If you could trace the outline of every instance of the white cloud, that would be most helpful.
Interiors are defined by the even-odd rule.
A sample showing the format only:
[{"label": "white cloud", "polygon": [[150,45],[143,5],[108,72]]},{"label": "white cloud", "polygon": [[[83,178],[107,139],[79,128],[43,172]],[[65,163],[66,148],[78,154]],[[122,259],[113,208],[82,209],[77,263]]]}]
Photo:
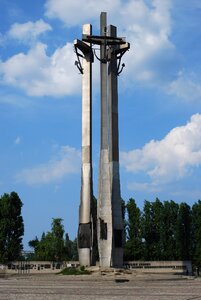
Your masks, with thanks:
[{"label": "white cloud", "polygon": [[56,181],[61,180],[65,176],[69,174],[75,174],[79,172],[80,166],[80,160],[81,156],[79,151],[74,148],[67,146],[63,146],[57,155],[50,160],[46,163],[35,167],[30,169],[26,169],[20,172],[16,177],[17,182],[23,182],[30,185],[39,184],[45,184]]},{"label": "white cloud", "polygon": [[[172,6],[176,4],[170,0],[153,0],[149,2],[144,0],[132,0],[128,1],[118,0],[111,1],[107,0],[96,2],[92,0],[87,1],[84,5],[81,0],[72,1],[62,0],[47,0],[45,6],[45,14],[50,18],[58,18],[69,27],[76,26],[80,26],[80,36],[82,24],[91,22],[96,30],[99,26],[99,16],[101,11],[108,11],[108,22],[117,26],[119,31],[118,35],[125,36],[127,40],[131,45],[131,49],[123,57],[126,67],[123,73],[122,80],[125,86],[140,85],[163,89],[166,92],[186,100],[190,94],[189,99],[200,96],[200,85],[195,83],[193,79],[185,80],[180,76],[181,64],[181,59],[174,44],[171,39],[172,22],[171,15]],[[47,46],[38,42],[28,53],[20,53],[3,62],[0,62],[0,72],[3,83],[18,87],[25,91],[28,95],[39,96],[63,96],[81,92],[81,76],[77,76],[76,70],[74,65],[75,57],[72,44],[68,43],[61,48],[59,48],[50,56],[47,55],[46,50]],[[35,37],[35,43],[39,34],[51,29],[50,25],[41,20],[34,23],[30,22],[22,24],[14,24],[10,30],[9,35],[19,39],[24,40]],[[99,71],[94,63],[93,74],[96,78]],[[193,88],[195,91],[194,96],[190,95]],[[100,80],[95,79],[96,86]],[[79,38],[78,35],[73,38]]]},{"label": "white cloud", "polygon": [[0,31],[0,45],[2,46],[4,43],[5,38]]},{"label": "white cloud", "polygon": [[109,1],[111,0],[105,0],[99,1],[89,0],[84,3],[80,0],[73,1],[59,0],[47,0],[45,5],[46,11],[46,16],[50,18],[58,18],[68,26],[75,26],[87,22],[88,24],[89,20],[93,20],[99,18],[100,11],[117,12],[120,7],[121,1],[117,0]]},{"label": "white cloud", "polygon": [[14,23],[11,27],[8,33],[8,36],[11,38],[17,39],[17,40],[25,42],[30,41],[34,39],[35,40],[38,36],[47,31],[53,30],[52,29],[52,27],[41,19],[35,22],[35,23],[30,21],[26,23]]},{"label": "white cloud", "polygon": [[140,172],[148,175],[154,184],[161,183],[165,183],[180,179],[190,174],[193,169],[201,165],[201,114],[196,114],[191,117],[189,122],[184,126],[177,127],[172,130],[160,141],[153,140],[146,144],[143,148],[121,153],[121,161],[126,170],[132,172]]},{"label": "white cloud", "polygon": [[69,95],[75,93],[79,93],[81,89],[81,78],[76,71],[74,64],[75,58],[72,44],[68,43],[61,48],[58,48],[50,57],[46,53],[46,45],[38,42],[27,54],[21,53],[15,55],[4,62],[0,62],[0,69],[1,83],[18,87],[25,91],[28,95],[35,96],[46,96],[50,95],[55,97],[60,96]]},{"label": "white cloud", "polygon": [[201,85],[195,77],[196,76],[190,75],[186,75],[182,72],[180,72],[177,79],[170,84],[167,89],[167,91],[168,93],[176,95],[176,96],[185,100],[188,102],[191,101],[201,100]]},{"label": "white cloud", "polygon": [[79,25],[90,22],[97,25],[97,20],[99,23],[99,15],[101,11],[108,11],[108,22],[117,26],[119,31],[119,35],[125,36],[127,40],[132,45],[130,50],[123,59],[126,63],[125,76],[124,76],[126,84],[131,84],[135,82],[151,85],[165,85],[168,80],[168,84],[176,78],[180,65],[178,56],[174,44],[170,41],[171,29],[171,0],[153,0],[149,6],[144,0],[135,0],[125,1],[121,0],[111,1],[105,0],[97,2],[90,0],[83,5],[82,1],[48,0],[46,3],[46,15],[51,18],[58,18],[68,26]]},{"label": "white cloud", "polygon": [[16,94],[6,93],[5,91],[1,90],[0,93],[0,103],[3,104],[9,104],[7,105],[15,106],[21,108],[26,108],[32,106],[32,103],[28,97],[24,97]]},{"label": "white cloud", "polygon": [[22,139],[18,136],[15,140],[14,142],[16,145],[20,144],[21,140]]},{"label": "white cloud", "polygon": [[153,183],[142,183],[136,182],[132,182],[128,184],[128,188],[129,190],[138,191],[147,191],[153,193],[161,192],[160,191],[161,189],[160,188],[157,184]]},{"label": "white cloud", "polygon": [[171,10],[173,5],[171,0],[154,0],[148,5],[146,1],[141,0],[121,1],[110,1],[104,0],[98,3],[91,0],[86,2],[83,7],[82,1],[48,0],[46,3],[46,15],[50,18],[58,18],[68,26],[80,25],[90,21],[97,28],[99,20],[99,15],[101,11],[108,11],[108,22],[112,23],[118,27],[119,35],[125,36],[127,40],[131,45],[130,51],[122,58],[126,65],[123,76],[123,80],[125,85],[139,84],[151,86],[164,89],[166,92],[174,94],[182,98],[186,98],[186,94],[182,93],[178,93],[178,74],[181,67],[181,59],[171,39],[172,22],[171,17]]},{"label": "white cloud", "polygon": [[162,88],[175,79],[180,68],[180,59],[175,47],[175,46],[171,40],[171,29],[172,25],[171,16],[171,1],[168,0],[164,1],[152,1],[152,6],[150,7],[146,5],[144,1],[133,1],[128,2],[127,7],[124,8],[121,14],[122,21],[120,27],[123,26],[123,33],[131,44],[131,49],[125,56],[124,60],[126,65],[125,71],[126,75],[125,79],[130,85],[134,82],[140,84],[153,86]]},{"label": "white cloud", "polygon": [[[150,1],[140,0],[135,0],[125,1],[121,0],[111,1],[105,0],[97,2],[90,0],[83,5],[81,0],[72,1],[60,0],[47,0],[45,7],[46,9],[46,16],[50,18],[58,18],[69,27],[77,25],[81,27],[81,24],[91,22],[96,29],[98,28],[99,16],[101,11],[108,11],[108,22],[117,26],[119,31],[119,35],[125,36],[131,45],[130,51],[126,53],[123,59],[126,65],[123,76],[122,75],[125,86],[131,86],[133,83],[162,89],[169,94],[173,94],[182,99],[187,100],[200,97],[200,93],[201,85],[197,84],[193,79],[185,79],[179,76],[182,66],[182,59],[177,51],[176,47],[171,39],[171,34],[173,22],[171,12],[178,4],[171,0],[154,0]],[[191,94],[194,88],[194,95]]]}]

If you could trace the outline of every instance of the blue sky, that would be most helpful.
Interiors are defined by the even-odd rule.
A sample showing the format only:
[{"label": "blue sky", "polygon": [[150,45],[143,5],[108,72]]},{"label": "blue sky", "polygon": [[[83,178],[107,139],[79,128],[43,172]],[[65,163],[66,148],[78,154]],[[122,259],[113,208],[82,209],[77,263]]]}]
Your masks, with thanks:
[{"label": "blue sky", "polygon": [[[0,134],[1,138],[0,149],[0,193],[16,191],[24,203],[23,214],[25,225],[24,246],[31,239],[50,229],[51,218],[61,217],[64,221],[65,229],[73,239],[76,235],[78,220],[78,211],[80,192],[81,126],[81,76],[74,65],[76,59],[73,49],[73,39],[81,38],[82,24],[92,23],[94,35],[99,32],[99,16],[101,11],[108,11],[108,23],[118,26],[118,36],[125,36],[131,45],[131,49],[125,56],[123,60],[126,66],[119,78],[119,109],[121,184],[122,197],[126,200],[133,196],[141,208],[145,199],[153,201],[157,196],[162,200],[186,201],[191,205],[201,197],[201,83],[200,79],[201,71],[201,0],[129,0],[98,1],[88,0],[83,7],[83,1],[55,0],[38,1],[12,0],[0,0]],[[100,125],[99,67],[97,61],[93,67],[93,152],[94,192],[97,197]]]}]

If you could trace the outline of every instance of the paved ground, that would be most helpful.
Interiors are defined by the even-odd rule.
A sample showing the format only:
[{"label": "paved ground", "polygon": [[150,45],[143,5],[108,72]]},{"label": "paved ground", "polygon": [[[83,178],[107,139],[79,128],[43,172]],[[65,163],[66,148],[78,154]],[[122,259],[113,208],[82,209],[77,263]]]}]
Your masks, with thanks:
[{"label": "paved ground", "polygon": [[24,275],[12,276],[5,278],[0,278],[0,300],[7,300],[58,300],[62,299],[81,300],[91,299],[100,300],[132,300],[130,299],[139,300],[164,300],[168,299],[183,300],[192,300],[201,299],[201,279],[187,279],[180,276],[168,275],[121,275],[107,275],[93,274],[95,275],[74,276],[52,275]]}]

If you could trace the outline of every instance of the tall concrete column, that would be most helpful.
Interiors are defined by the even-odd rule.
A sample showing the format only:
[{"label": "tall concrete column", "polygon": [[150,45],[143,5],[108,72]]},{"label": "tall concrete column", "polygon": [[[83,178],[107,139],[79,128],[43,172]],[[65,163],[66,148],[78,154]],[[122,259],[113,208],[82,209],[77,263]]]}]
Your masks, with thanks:
[{"label": "tall concrete column", "polygon": [[[116,51],[118,47],[117,45],[113,45],[109,47],[108,54],[108,104],[109,126],[109,154],[110,174],[110,178],[112,210],[113,231],[112,250],[112,267],[123,267],[123,229],[122,206],[120,187],[119,164],[119,145],[118,106],[118,91],[117,68],[117,60]],[[111,25],[108,28],[108,35],[114,38],[118,37],[117,36],[117,30],[115,26]]]},{"label": "tall concrete column", "polygon": [[[93,227],[92,200],[93,195],[92,186],[92,51],[89,43],[85,43],[78,40],[77,45],[78,49],[83,52],[82,67],[82,134],[82,157],[81,180],[81,198],[79,212],[78,244],[78,252],[80,265],[89,266],[93,264],[93,235],[94,237]],[[83,34],[91,35],[92,31],[92,28],[90,24],[84,24],[83,27]]]},{"label": "tall concrete column", "polygon": [[[92,35],[90,25],[84,25],[83,30],[82,41],[76,39],[75,46],[75,50],[78,60],[76,64],[78,68],[83,75],[82,104],[83,108],[82,115],[82,181],[78,239],[78,248],[80,263],[82,265],[88,265],[92,264],[93,258],[93,246],[95,243],[94,235],[92,199],[92,177],[91,154],[91,63],[93,59],[93,54],[91,44],[96,45],[100,45],[100,58],[98,58],[95,47],[93,50],[100,63],[101,124],[100,162],[99,163],[99,175],[97,223],[97,230],[100,265],[102,267],[121,267],[123,263],[123,226],[120,189],[119,166],[118,116],[118,92],[117,77],[122,71],[124,64],[120,67],[121,59],[125,52],[129,49],[130,45],[126,42],[124,38],[117,37],[116,28],[117,27],[110,25],[107,32],[107,16],[105,12],[102,12],[100,18],[100,36]],[[81,50],[83,55],[78,54],[77,49]],[[80,59],[81,55],[83,59],[82,65]]]},{"label": "tall concrete column", "polygon": [[[100,70],[101,84],[100,88],[101,98],[101,137],[99,171],[99,185],[98,208],[98,238],[99,258],[101,267],[110,267],[112,262],[112,232],[113,234],[112,225],[112,207],[111,198],[110,175],[109,157],[108,132],[108,112],[107,89],[107,69],[106,50],[106,46],[104,42],[100,45]],[[106,19],[106,13],[102,11],[100,18],[100,36],[107,36],[106,27],[107,26]]]}]

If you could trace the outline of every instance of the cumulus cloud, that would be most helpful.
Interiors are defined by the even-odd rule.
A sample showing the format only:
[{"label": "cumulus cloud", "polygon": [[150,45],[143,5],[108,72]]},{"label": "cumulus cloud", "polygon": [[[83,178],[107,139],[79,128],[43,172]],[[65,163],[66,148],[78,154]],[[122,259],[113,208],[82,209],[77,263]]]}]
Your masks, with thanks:
[{"label": "cumulus cloud", "polygon": [[89,20],[93,20],[98,18],[101,11],[116,12],[120,7],[121,1],[117,0],[110,1],[110,0],[95,1],[91,0],[86,1],[83,6],[83,1],[79,0],[74,1],[58,0],[47,0],[45,6],[46,12],[46,16],[50,18],[58,18],[68,26],[74,26],[79,25],[85,22],[89,23]]},{"label": "cumulus cloud", "polygon": [[[108,11],[108,22],[117,26],[119,31],[118,36],[125,36],[127,40],[131,45],[130,49],[123,58],[126,67],[123,73],[122,80],[125,86],[140,85],[163,89],[167,93],[172,94],[184,99],[190,94],[192,89],[196,88],[196,94],[200,94],[200,85],[195,83],[192,79],[185,84],[185,93],[182,92],[183,78],[179,75],[182,68],[182,61],[171,38],[172,24],[171,14],[172,6],[176,4],[171,0],[154,0],[150,1],[140,0],[131,0],[129,1],[117,0],[110,1],[106,0],[96,2],[92,0],[87,1],[84,5],[81,0],[72,1],[60,0],[47,0],[45,4],[45,15],[50,18],[55,18],[60,19],[67,27],[79,26],[81,31],[82,24],[91,22],[96,31],[99,26],[99,15],[101,11]],[[76,77],[76,71],[74,65],[75,56],[73,52],[73,45],[69,43],[58,49],[49,57],[46,53],[46,45],[38,43],[26,53],[20,53],[3,62],[0,62],[0,75],[2,78],[1,82],[23,89],[28,95],[39,96],[59,96],[70,95],[81,91],[81,77]],[[25,40],[31,38],[37,42],[37,38],[41,33],[51,30],[51,26],[42,20],[35,22],[29,22],[22,24],[14,24],[9,31],[10,36],[21,40]],[[99,74],[95,63],[93,69],[93,75]],[[95,79],[97,85],[99,81]]]},{"label": "cumulus cloud", "polygon": [[20,41],[25,42],[37,39],[39,35],[40,35],[45,32],[48,31],[52,30],[52,27],[41,19],[39,21],[33,22],[30,21],[25,23],[15,23],[13,24],[8,32],[8,37],[19,40]]},{"label": "cumulus cloud", "polygon": [[80,160],[81,156],[79,151],[74,148],[67,146],[63,146],[60,150],[58,154],[46,163],[35,167],[30,169],[26,169],[20,172],[16,177],[17,182],[22,182],[30,185],[39,184],[45,184],[56,181],[61,180],[65,176],[69,174],[75,174],[79,172],[80,166]]},{"label": "cumulus cloud", "polygon": [[4,62],[0,62],[0,73],[1,83],[14,86],[23,89],[28,95],[35,96],[46,96],[50,95],[55,97],[60,96],[69,95],[80,91],[81,76],[78,76],[75,70],[74,62],[75,58],[73,50],[73,45],[69,43],[58,49],[49,57],[46,52],[47,46],[41,43],[37,43],[33,48],[31,48],[27,54],[21,53],[15,55]]},{"label": "cumulus cloud", "polygon": [[175,47],[175,46],[171,40],[171,29],[172,25],[171,16],[171,1],[167,0],[165,1],[152,1],[152,7],[146,5],[144,1],[129,1],[126,8],[122,12],[122,24],[125,24],[122,34],[126,36],[128,41],[131,43],[131,48],[128,54],[126,54],[124,60],[126,65],[125,74],[126,72],[125,82],[129,78],[128,84],[134,83],[163,88],[177,77],[178,70],[180,69],[180,59]]},{"label": "cumulus cloud", "polygon": [[[108,11],[108,21],[116,25],[120,31],[119,34],[126,37],[132,46],[130,50],[123,59],[126,65],[123,77],[124,84],[130,86],[134,83],[135,84],[146,86],[151,86],[155,88],[160,88],[169,94],[175,95],[180,98],[185,100],[195,98],[197,99],[200,94],[200,85],[193,80],[188,79],[184,80],[180,75],[182,67],[182,60],[171,38],[172,27],[172,23],[171,13],[172,9],[176,4],[171,0],[153,0],[149,2],[144,0],[132,0],[128,1],[118,0],[112,1],[104,0],[97,3],[92,0],[87,1],[83,7],[82,1],[78,0],[73,2],[64,0],[47,0],[45,7],[46,9],[46,16],[50,18],[58,18],[69,27],[91,22],[97,27],[100,25],[98,23],[100,11]],[[194,96],[192,96],[192,89],[194,89]]]},{"label": "cumulus cloud", "polygon": [[186,125],[174,128],[160,141],[152,140],[141,149],[137,149],[127,152],[121,153],[121,162],[128,172],[139,172],[147,174],[154,184],[171,182],[172,181],[181,179],[190,174],[193,169],[201,165],[201,114],[194,114]]},{"label": "cumulus cloud", "polygon": [[125,36],[131,45],[130,52],[126,54],[124,59],[126,64],[125,75],[125,82],[131,85],[132,81],[150,85],[155,85],[159,83],[166,84],[167,81],[170,82],[176,78],[179,67],[180,68],[178,55],[176,52],[175,47],[170,38],[171,32],[171,0],[162,0],[164,1],[155,0],[151,1],[151,6],[142,0],[119,1],[121,0],[112,1],[104,0],[97,3],[92,0],[87,1],[83,7],[82,1],[48,0],[46,3],[46,15],[50,18],[58,18],[68,26],[79,25],[85,22],[91,22],[96,23],[99,18],[100,11],[108,11],[108,21],[118,26],[120,30],[119,34]]}]

